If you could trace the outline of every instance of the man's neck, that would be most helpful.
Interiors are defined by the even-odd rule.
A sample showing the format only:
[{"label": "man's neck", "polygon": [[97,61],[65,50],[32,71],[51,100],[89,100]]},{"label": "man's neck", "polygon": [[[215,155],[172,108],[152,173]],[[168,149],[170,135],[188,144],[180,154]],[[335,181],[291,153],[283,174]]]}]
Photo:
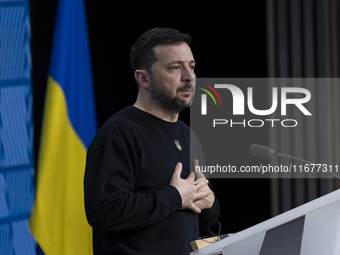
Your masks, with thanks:
[{"label": "man's neck", "polygon": [[165,121],[170,122],[177,122],[179,114],[180,113],[176,113],[168,111],[164,109],[160,106],[156,106],[152,104],[150,104],[144,103],[137,99],[136,103],[134,104],[134,108],[135,107],[150,114],[155,116]]}]

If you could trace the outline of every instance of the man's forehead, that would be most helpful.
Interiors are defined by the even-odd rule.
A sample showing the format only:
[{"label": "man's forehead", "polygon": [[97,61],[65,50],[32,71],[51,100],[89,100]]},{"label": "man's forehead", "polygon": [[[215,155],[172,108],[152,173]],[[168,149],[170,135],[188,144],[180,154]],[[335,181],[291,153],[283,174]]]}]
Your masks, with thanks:
[{"label": "man's forehead", "polygon": [[172,61],[180,61],[190,62],[194,61],[193,55],[189,46],[189,45],[184,42],[183,43],[175,44],[157,45],[159,46],[154,47],[154,50],[156,54],[157,58],[157,60],[173,62]]}]

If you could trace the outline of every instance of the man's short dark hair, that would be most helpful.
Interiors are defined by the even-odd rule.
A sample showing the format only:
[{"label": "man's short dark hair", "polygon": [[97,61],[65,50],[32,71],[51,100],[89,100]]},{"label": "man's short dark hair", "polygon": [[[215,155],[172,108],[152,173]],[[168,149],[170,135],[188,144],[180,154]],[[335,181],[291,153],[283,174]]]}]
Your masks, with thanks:
[{"label": "man's short dark hair", "polygon": [[154,28],[141,35],[132,47],[130,54],[130,60],[131,66],[134,72],[138,69],[142,69],[146,70],[151,74],[151,67],[153,63],[157,61],[157,57],[153,47],[160,45],[174,44],[178,44],[184,42],[190,45],[192,39],[189,34],[182,33],[177,30],[169,28]]}]

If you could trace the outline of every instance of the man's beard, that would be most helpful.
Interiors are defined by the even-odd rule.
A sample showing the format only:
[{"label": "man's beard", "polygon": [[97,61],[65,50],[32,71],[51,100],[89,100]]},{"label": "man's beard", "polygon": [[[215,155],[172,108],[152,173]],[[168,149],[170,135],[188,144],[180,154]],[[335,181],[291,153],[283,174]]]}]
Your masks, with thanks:
[{"label": "man's beard", "polygon": [[[151,74],[150,79],[150,91],[152,99],[158,101],[162,107],[166,110],[173,112],[179,112],[191,106],[193,99],[194,90],[194,86],[190,83],[183,86],[177,89],[176,93],[176,97],[172,97],[172,92],[157,82]],[[191,91],[191,99],[189,103],[187,103],[183,100],[178,97],[177,93],[186,89],[190,89]]]}]

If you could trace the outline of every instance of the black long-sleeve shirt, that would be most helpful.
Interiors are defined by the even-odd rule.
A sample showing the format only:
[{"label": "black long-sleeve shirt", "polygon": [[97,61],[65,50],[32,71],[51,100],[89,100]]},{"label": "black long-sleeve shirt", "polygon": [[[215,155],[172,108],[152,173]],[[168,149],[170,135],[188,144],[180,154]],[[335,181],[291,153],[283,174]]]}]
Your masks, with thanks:
[{"label": "black long-sleeve shirt", "polygon": [[216,198],[212,209],[205,209],[199,215],[189,210],[180,210],[182,202],[180,195],[176,188],[168,185],[177,162],[183,163],[182,178],[186,178],[189,174],[193,159],[204,160],[202,152],[196,137],[190,134],[190,128],[180,120],[172,124],[131,106],[126,108],[112,116],[100,129],[88,149],[85,175],[84,180],[85,204],[86,213],[89,224],[93,227],[93,249],[95,255],[103,254],[118,255],[160,254],[183,255],[191,252],[190,242],[198,238],[200,230],[205,231],[212,219],[217,219],[219,212],[219,205]]}]

